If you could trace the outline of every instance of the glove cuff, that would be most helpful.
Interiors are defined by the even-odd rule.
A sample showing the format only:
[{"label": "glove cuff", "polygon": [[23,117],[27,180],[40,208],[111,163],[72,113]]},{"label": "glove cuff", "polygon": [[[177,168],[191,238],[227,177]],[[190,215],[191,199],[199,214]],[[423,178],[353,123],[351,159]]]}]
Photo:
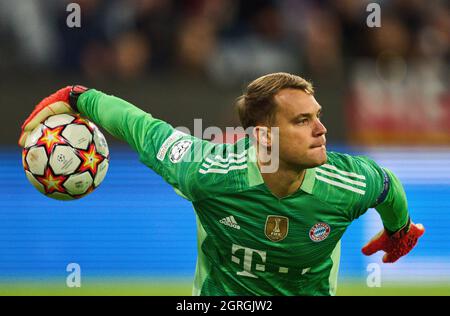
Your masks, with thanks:
[{"label": "glove cuff", "polygon": [[403,237],[404,236],[409,232],[411,225],[411,220],[409,216],[406,224],[402,227],[396,231],[393,232],[386,229],[385,229],[389,236],[392,238],[398,239]]},{"label": "glove cuff", "polygon": [[83,93],[89,90],[89,88],[79,85],[73,85],[69,94],[69,104],[74,111],[78,113],[77,101],[79,96]]}]

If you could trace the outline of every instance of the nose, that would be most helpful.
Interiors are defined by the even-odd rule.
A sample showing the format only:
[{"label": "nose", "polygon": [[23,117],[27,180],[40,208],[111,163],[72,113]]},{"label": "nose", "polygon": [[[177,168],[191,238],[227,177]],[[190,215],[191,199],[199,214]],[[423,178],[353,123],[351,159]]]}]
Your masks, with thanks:
[{"label": "nose", "polygon": [[315,136],[321,136],[327,133],[327,130],[323,123],[318,119],[315,120],[316,123],[314,128],[314,132]]}]

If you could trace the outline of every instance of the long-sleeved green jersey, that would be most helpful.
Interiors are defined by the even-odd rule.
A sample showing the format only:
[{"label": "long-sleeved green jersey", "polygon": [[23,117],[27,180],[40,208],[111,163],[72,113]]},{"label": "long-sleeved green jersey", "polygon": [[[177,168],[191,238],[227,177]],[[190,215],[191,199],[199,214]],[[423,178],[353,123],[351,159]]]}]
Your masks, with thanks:
[{"label": "long-sleeved green jersey", "polygon": [[95,90],[89,90],[79,97],[77,105],[80,112],[116,137],[125,141],[139,154],[140,160],[164,178],[178,193],[192,202],[197,217],[198,233],[198,255],[193,294],[198,295],[335,295],[340,254],[340,239],[351,222],[372,207],[377,209],[387,229],[394,231],[406,224],[408,215],[405,193],[397,178],[388,170],[382,168],[366,157],[327,152],[327,164],[307,170],[301,187],[291,195],[279,198],[272,194],[264,182],[256,161],[255,148],[246,137],[233,144],[217,144],[179,132],[166,122],[156,119],[126,101]]}]

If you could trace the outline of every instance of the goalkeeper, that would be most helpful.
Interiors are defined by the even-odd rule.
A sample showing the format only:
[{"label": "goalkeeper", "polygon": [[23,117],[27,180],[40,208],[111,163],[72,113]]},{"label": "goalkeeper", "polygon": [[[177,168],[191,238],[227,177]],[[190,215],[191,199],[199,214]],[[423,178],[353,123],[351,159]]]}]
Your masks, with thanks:
[{"label": "goalkeeper", "polygon": [[63,88],[40,102],[23,125],[19,145],[23,146],[29,133],[50,115],[77,112],[88,118],[116,137],[127,142],[139,155],[141,161],[160,175],[181,195],[192,202],[196,214],[198,230],[198,254],[193,291],[193,295],[334,295],[336,291],[338,268],[340,259],[340,240],[350,223],[371,208],[375,208],[382,220],[384,228],[361,249],[367,256],[381,250],[385,252],[382,262],[391,263],[410,252],[424,232],[423,226],[412,222],[408,212],[406,196],[401,184],[394,174],[366,157],[326,151],[326,129],[320,119],[322,108],[315,99],[312,84],[300,77],[285,73],[274,73],[255,79],[238,100],[237,104],[242,126],[252,131],[251,137],[242,138],[234,144],[216,144],[179,132],[166,122],[157,119],[122,99],[95,90],[77,86]]}]

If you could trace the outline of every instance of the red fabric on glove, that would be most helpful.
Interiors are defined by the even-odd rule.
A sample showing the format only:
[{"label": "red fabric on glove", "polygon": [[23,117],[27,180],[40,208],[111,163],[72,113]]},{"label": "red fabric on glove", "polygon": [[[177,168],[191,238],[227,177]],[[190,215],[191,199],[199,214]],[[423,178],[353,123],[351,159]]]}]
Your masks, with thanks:
[{"label": "red fabric on glove", "polygon": [[417,243],[419,238],[424,234],[425,230],[422,224],[417,224],[411,223],[409,227],[401,230],[390,236],[387,231],[383,230],[379,233],[362,248],[363,254],[368,256],[373,254],[380,250],[384,251],[386,252],[382,259],[384,263],[392,263],[408,253],[414,248]]},{"label": "red fabric on glove", "polygon": [[25,127],[41,110],[50,105],[56,102],[61,101],[66,103],[69,104],[69,96],[72,86],[68,86],[66,87],[61,89],[57,91],[51,95],[45,98],[37,105],[33,111],[24,122],[22,125],[22,131],[23,131]]},{"label": "red fabric on glove", "polygon": [[26,141],[31,132],[42,122],[52,115],[77,113],[77,100],[80,94],[88,90],[88,89],[82,86],[67,86],[59,90],[43,100],[37,105],[29,116],[22,125],[21,134],[18,143],[20,147],[26,146]]}]

